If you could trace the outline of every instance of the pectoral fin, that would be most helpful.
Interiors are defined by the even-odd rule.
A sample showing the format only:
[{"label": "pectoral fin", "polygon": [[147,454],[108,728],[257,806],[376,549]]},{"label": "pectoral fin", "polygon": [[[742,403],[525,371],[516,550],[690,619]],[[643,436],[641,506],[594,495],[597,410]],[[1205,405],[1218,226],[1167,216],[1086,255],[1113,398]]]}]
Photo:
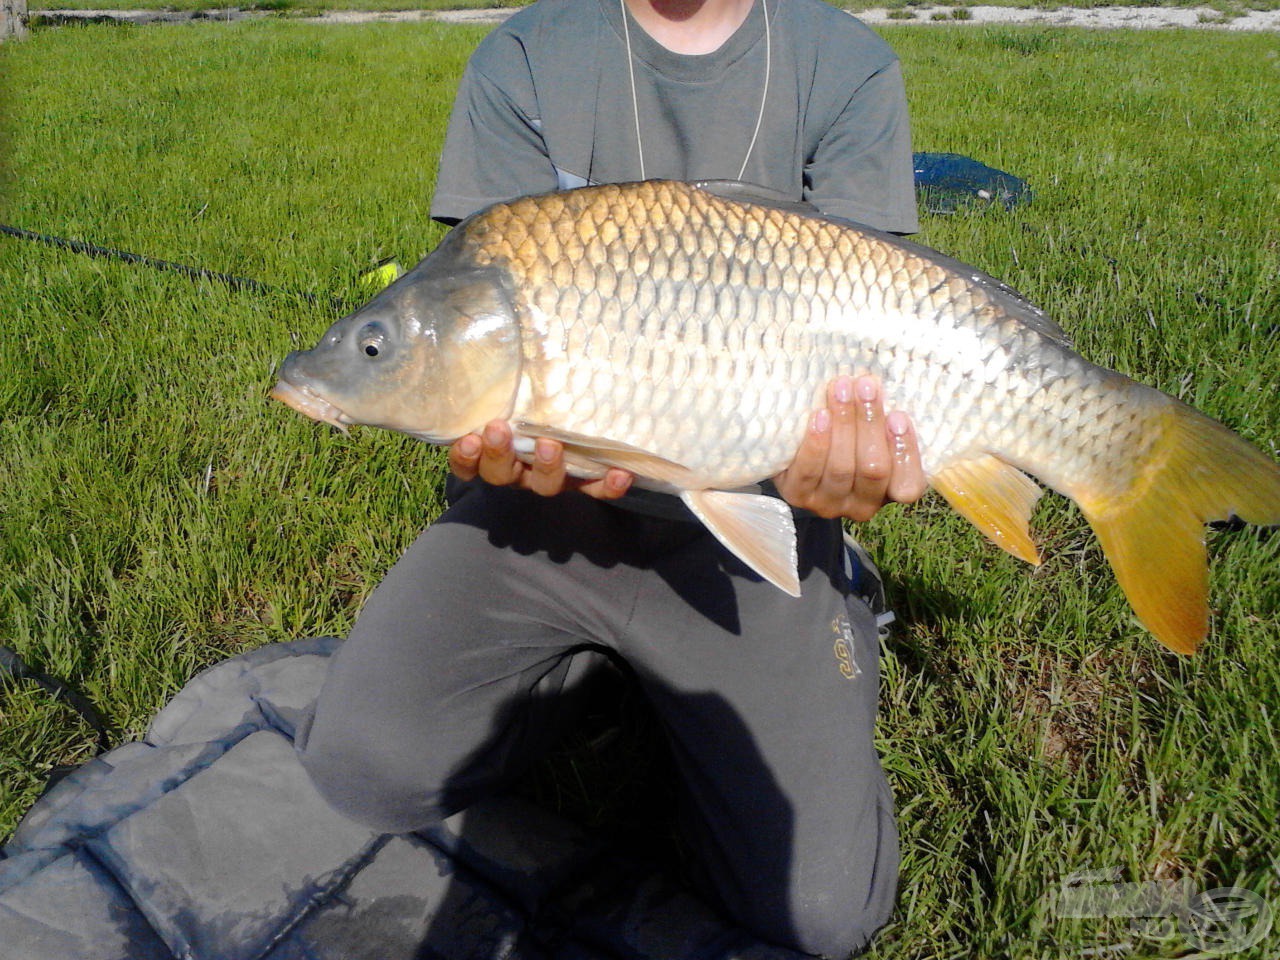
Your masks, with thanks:
[{"label": "pectoral fin", "polygon": [[752,569],[791,596],[800,596],[796,534],[790,507],[782,500],[764,495],[713,490],[696,490],[683,492],[680,497],[690,509],[725,546]]},{"label": "pectoral fin", "polygon": [[1036,483],[1018,469],[991,455],[951,464],[930,479],[930,484],[945,497],[952,507],[978,527],[988,538],[1011,554],[1029,563],[1037,565],[1041,562],[1037,548],[1031,538],[1029,527],[1031,512],[1042,491]]},{"label": "pectoral fin", "polygon": [[[618,467],[641,477],[657,480],[678,487],[686,487],[695,482],[692,471],[680,464],[643,449],[611,439],[587,435],[546,425],[521,421],[513,424],[517,434],[526,437],[544,437],[561,443],[565,450],[566,461],[571,465]],[[598,475],[599,471],[583,471],[589,475]]]}]

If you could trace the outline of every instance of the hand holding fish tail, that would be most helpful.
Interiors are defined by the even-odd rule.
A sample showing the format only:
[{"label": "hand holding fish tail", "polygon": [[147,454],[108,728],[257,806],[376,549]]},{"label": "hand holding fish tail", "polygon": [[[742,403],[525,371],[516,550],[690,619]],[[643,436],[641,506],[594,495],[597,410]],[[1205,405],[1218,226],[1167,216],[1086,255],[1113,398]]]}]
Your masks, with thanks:
[{"label": "hand holding fish tail", "polygon": [[774,479],[778,490],[787,502],[825,517],[848,517],[859,522],[869,520],[881,507],[890,502],[910,503],[919,499],[927,488],[914,431],[905,413],[884,413],[879,382],[873,377],[840,377],[828,386],[828,406],[814,413],[807,434],[791,465]]},{"label": "hand holding fish tail", "polygon": [[525,464],[516,457],[511,426],[504,421],[496,420],[486,425],[482,434],[469,434],[454,442],[449,449],[450,468],[460,479],[469,481],[478,477],[488,483],[499,486],[514,486],[546,496],[553,496],[569,490],[576,490],[598,499],[617,499],[628,490],[634,477],[626,471],[612,468],[602,479],[586,480],[568,476],[564,460],[562,443],[542,437],[536,441],[532,464]]}]

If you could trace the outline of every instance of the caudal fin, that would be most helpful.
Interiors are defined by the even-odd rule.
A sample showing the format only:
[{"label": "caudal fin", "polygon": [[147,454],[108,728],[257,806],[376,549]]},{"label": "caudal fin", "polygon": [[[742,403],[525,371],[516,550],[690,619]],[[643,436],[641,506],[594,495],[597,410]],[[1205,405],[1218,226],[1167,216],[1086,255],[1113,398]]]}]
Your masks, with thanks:
[{"label": "caudal fin", "polygon": [[1237,517],[1253,524],[1280,525],[1280,466],[1224,426],[1176,400],[1163,408],[1161,419],[1162,433],[1144,462],[1135,464],[1131,486],[1120,494],[1095,495],[1083,488],[1072,493],[1098,536],[1120,584],[1139,619],[1161,642],[1178,653],[1193,654],[1208,629],[1208,573],[1203,527],[1206,522]]}]

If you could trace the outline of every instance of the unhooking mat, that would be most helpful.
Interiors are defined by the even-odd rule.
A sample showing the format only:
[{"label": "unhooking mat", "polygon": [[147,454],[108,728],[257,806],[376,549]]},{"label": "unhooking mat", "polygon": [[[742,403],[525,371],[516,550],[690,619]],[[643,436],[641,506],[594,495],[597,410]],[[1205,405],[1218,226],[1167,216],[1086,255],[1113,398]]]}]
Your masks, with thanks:
[{"label": "unhooking mat", "polygon": [[378,835],[334,813],[316,792],[293,753],[293,732],[317,694],[337,639],[325,638],[268,646],[221,663],[196,677],[155,718],[144,740],[119,747],[75,770],[35,804],[0,855],[0,956],[5,960],[418,960],[617,960],[650,957],[666,960],[796,960],[800,955],[763,944],[730,926],[655,870],[609,854],[564,819],[518,799],[504,798],[481,803],[424,834]]},{"label": "unhooking mat", "polygon": [[913,154],[914,179],[917,201],[926,213],[941,215],[953,214],[962,210],[991,206],[1007,209],[1029,202],[1033,199],[1033,192],[1027,183],[1018,177],[965,156],[953,153],[919,152]]}]

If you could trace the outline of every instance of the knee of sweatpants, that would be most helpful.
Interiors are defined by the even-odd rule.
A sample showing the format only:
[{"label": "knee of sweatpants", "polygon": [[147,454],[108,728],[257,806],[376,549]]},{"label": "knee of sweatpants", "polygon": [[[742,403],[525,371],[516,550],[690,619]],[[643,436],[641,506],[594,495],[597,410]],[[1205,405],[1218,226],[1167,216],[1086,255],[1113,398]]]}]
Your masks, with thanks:
[{"label": "knee of sweatpants", "polygon": [[824,898],[820,901],[800,905],[792,919],[793,933],[791,946],[803,953],[832,960],[841,960],[866,949],[877,931],[889,920],[892,910],[892,896],[886,903],[878,898],[869,903],[860,904]]},{"label": "knee of sweatpants", "polygon": [[866,949],[876,932],[890,919],[895,901],[900,859],[897,830],[886,783],[879,792],[874,827],[866,831],[847,851],[847,860],[826,861],[827,868],[793,870],[791,929],[794,948],[820,957],[843,958]]},{"label": "knee of sweatpants", "polygon": [[384,833],[404,833],[425,828],[443,819],[447,814],[442,808],[444,778],[423,758],[389,757],[383,744],[361,742],[352,730],[336,736],[315,729],[310,718],[300,725],[294,745],[301,764],[319,793],[335,810],[350,819]]},{"label": "knee of sweatpants", "polygon": [[866,949],[877,931],[889,920],[892,913],[896,876],[887,884],[888,890],[876,889],[869,900],[837,894],[832,896],[828,890],[797,904],[791,919],[792,930],[788,945],[804,953],[833,960],[841,960]]}]

